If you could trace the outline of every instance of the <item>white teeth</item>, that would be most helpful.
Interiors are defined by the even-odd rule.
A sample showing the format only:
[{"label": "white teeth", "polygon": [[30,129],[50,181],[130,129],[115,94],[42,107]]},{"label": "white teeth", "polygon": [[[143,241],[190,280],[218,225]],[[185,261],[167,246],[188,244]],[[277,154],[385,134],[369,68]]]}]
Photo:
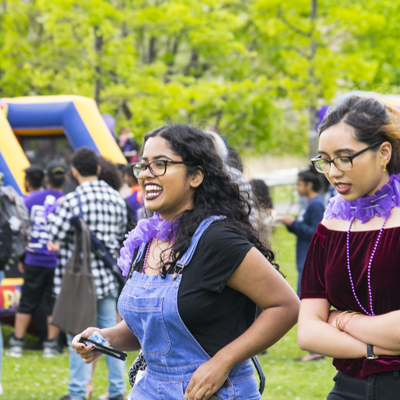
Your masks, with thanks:
[{"label": "white teeth", "polygon": [[155,185],[147,185],[146,187],[146,191],[158,191],[156,190],[160,191],[160,187]]},{"label": "white teeth", "polygon": [[351,185],[348,184],[338,184],[337,187],[340,188],[346,188]]}]

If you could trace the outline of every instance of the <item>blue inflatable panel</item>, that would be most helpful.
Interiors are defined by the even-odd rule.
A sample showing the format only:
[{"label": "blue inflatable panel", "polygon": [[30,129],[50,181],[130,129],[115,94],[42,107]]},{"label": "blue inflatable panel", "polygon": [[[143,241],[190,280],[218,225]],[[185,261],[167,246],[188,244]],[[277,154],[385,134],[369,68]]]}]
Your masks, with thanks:
[{"label": "blue inflatable panel", "polygon": [[52,127],[62,128],[63,115],[66,109],[72,102],[60,102],[58,103],[49,103],[27,104],[14,104],[12,103],[8,104],[8,111],[7,118],[12,129],[15,130],[34,127],[37,128],[54,128]]},{"label": "blue inflatable panel", "polygon": [[7,186],[12,186],[18,193],[18,194],[22,196],[23,194],[18,184],[10,170],[0,150],[0,170],[4,175],[4,185]]},{"label": "blue inflatable panel", "polygon": [[99,154],[101,154],[95,143],[76,108],[75,104],[71,102],[68,105],[63,116],[63,122],[62,124],[64,128],[65,134],[74,150],[75,150],[81,147],[87,147]]}]

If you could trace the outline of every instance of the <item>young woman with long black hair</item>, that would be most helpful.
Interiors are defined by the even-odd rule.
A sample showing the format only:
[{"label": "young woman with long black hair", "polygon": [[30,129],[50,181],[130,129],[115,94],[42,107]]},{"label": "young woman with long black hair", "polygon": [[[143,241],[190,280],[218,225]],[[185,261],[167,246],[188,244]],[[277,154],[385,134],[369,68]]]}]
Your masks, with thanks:
[{"label": "young woman with long black hair", "polygon": [[335,385],[328,400],[351,399],[399,400],[400,386],[400,299],[399,291],[400,273],[400,160],[400,115],[398,111],[372,98],[352,96],[344,100],[333,108],[322,121],[319,130],[319,155],[312,160],[317,170],[324,174],[339,193],[330,203],[310,245],[303,272],[301,291],[301,306],[298,328],[298,343],[301,348],[334,358],[333,363],[338,372],[334,379]]},{"label": "young woman with long black hair", "polygon": [[[139,221],[137,228],[127,238],[119,263],[128,279],[119,301],[119,311],[124,320],[114,328],[100,330],[89,327],[82,336],[87,336],[98,330],[114,348],[121,350],[142,350],[147,363],[146,373],[132,389],[129,399],[208,399],[215,395],[221,399],[260,399],[253,367],[249,359],[279,340],[297,322],[298,302],[296,295],[273,265],[274,256],[271,250],[263,246],[249,220],[249,206],[240,194],[238,186],[232,182],[216,152],[213,142],[202,131],[183,125],[172,125],[157,129],[145,136],[141,161],[132,165],[143,192],[146,209],[156,213],[151,219]],[[72,345],[87,363],[100,355],[78,342],[76,337]],[[256,303],[265,310],[255,322]]]}]

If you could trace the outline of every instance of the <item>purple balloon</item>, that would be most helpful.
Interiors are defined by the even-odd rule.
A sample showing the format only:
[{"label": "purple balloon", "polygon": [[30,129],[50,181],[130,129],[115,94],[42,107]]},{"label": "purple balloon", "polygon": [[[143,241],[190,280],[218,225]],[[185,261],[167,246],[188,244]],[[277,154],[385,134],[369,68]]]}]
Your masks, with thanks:
[{"label": "purple balloon", "polygon": [[114,130],[116,125],[115,118],[110,114],[106,113],[101,115],[106,125],[113,136],[115,139],[116,137],[116,135]]}]

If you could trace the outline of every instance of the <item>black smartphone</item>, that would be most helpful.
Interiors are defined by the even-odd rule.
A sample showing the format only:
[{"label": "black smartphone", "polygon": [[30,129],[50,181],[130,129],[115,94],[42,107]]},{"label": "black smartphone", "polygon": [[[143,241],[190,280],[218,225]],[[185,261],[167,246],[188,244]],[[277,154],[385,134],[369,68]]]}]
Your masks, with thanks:
[{"label": "black smartphone", "polygon": [[215,395],[214,395],[210,398],[208,399],[210,400],[222,400],[220,398]]},{"label": "black smartphone", "polygon": [[111,347],[100,344],[88,338],[85,338],[81,336],[79,340],[79,342],[84,344],[87,345],[93,344],[95,346],[94,350],[121,360],[125,361],[127,357],[127,353],[114,349]]}]

